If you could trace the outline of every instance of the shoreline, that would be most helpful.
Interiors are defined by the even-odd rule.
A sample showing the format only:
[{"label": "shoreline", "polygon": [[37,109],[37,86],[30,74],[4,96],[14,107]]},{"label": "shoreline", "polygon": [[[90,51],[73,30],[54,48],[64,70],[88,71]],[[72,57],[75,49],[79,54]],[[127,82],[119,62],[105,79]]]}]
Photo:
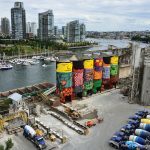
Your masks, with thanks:
[{"label": "shoreline", "polygon": [[83,50],[83,51],[94,47],[98,47],[98,45],[90,45],[86,46],[83,46],[71,47],[70,46],[68,50],[48,50],[45,52],[34,54],[36,53],[30,54],[26,54],[18,55],[10,56],[6,55],[4,59],[2,55],[0,55],[0,60],[4,60],[8,61],[12,59],[18,58],[18,57],[22,58],[26,58],[26,57],[30,58],[34,56],[43,56],[48,57],[49,55],[66,54],[64,53],[70,54],[68,53],[73,53],[76,49]]}]

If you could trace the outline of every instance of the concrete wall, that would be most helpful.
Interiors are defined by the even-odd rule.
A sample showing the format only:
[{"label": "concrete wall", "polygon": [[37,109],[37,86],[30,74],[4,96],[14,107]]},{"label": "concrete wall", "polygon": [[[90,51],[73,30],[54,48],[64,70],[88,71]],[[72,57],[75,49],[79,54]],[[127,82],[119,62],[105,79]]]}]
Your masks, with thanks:
[{"label": "concrete wall", "polygon": [[136,68],[138,68],[140,65],[141,60],[142,62],[141,57],[141,47],[140,49],[139,44],[133,44],[132,51],[133,49],[132,61],[132,65]]},{"label": "concrete wall", "polygon": [[148,64],[144,66],[144,70],[143,81],[142,90],[141,99],[141,103],[145,105],[150,105],[150,64]]},{"label": "concrete wall", "polygon": [[121,65],[119,71],[119,78],[125,78],[130,76],[131,74],[131,65]]}]

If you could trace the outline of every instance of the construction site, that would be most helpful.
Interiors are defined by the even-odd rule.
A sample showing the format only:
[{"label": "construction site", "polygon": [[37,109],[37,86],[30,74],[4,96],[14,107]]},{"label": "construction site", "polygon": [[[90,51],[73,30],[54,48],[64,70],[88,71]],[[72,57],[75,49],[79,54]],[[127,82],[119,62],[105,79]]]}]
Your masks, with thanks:
[{"label": "construction site", "polygon": [[71,150],[112,150],[108,143],[111,135],[124,123],[126,118],[137,111],[145,109],[150,110],[145,106],[149,105],[149,80],[148,76],[149,72],[149,47],[144,49],[140,48],[136,45],[131,45],[128,48],[119,50],[112,46],[111,46],[107,52],[112,51],[111,55],[104,52],[99,54],[96,51],[89,56],[85,55],[82,59],[78,56],[73,55],[69,60],[62,60],[56,63],[56,85],[46,83],[35,85],[30,87],[22,88],[0,93],[0,106],[1,110],[0,123],[0,144],[4,144],[8,138],[12,138],[14,145],[13,150],[28,150],[45,149],[49,150],[54,149]]}]

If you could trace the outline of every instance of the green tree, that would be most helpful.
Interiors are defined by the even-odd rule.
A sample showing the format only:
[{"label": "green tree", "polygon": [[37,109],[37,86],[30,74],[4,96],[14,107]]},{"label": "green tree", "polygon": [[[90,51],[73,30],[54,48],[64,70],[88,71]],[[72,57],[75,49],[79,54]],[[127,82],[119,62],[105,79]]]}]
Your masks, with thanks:
[{"label": "green tree", "polygon": [[5,142],[6,146],[5,150],[10,150],[14,145],[14,143],[13,143],[11,138],[10,138]]},{"label": "green tree", "polygon": [[4,150],[4,146],[2,145],[0,145],[0,150]]},{"label": "green tree", "polygon": [[5,143],[6,147],[5,150],[10,150],[14,145],[11,138],[9,138]]},{"label": "green tree", "polygon": [[5,143],[6,146],[5,149],[3,145],[0,145],[0,150],[10,150],[14,145],[11,138],[9,138]]}]

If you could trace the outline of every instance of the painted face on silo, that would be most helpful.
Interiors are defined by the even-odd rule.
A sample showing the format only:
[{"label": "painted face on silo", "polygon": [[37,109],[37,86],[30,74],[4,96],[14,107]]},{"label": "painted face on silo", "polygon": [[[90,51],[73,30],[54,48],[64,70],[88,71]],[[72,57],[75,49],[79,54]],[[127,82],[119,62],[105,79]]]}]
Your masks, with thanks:
[{"label": "painted face on silo", "polygon": [[103,65],[103,59],[101,58],[97,58],[99,59],[95,59],[94,64],[95,67],[98,67]]},{"label": "painted face on silo", "polygon": [[57,82],[59,86],[62,86],[62,88],[67,88],[72,87],[72,63],[70,62],[61,62],[63,63],[58,63],[57,66]]}]

